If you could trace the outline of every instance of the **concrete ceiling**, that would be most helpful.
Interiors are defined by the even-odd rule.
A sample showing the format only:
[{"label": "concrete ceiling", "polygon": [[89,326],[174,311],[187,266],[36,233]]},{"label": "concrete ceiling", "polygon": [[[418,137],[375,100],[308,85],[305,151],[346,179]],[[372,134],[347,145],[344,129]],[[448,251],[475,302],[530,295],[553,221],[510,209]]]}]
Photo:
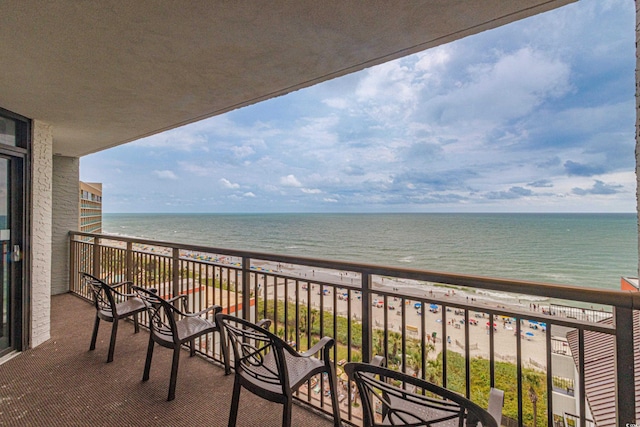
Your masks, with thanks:
[{"label": "concrete ceiling", "polygon": [[347,1],[342,0],[202,1],[58,0],[45,2],[38,0],[4,0],[0,17],[0,107],[53,125],[54,153],[67,156],[82,156],[251,104],[413,53],[561,6],[575,0],[391,0]]}]

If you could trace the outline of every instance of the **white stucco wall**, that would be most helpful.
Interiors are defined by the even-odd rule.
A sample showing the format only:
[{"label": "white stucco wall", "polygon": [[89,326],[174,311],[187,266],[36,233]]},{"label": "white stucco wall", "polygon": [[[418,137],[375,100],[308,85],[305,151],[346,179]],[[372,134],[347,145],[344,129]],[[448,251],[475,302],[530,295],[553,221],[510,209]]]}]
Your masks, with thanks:
[{"label": "white stucco wall", "polygon": [[53,208],[52,231],[52,256],[51,279],[51,294],[59,294],[69,291],[69,242],[68,231],[77,230],[79,222],[79,157],[53,156]]},{"label": "white stucco wall", "polygon": [[52,220],[52,204],[53,136],[51,127],[45,123],[34,120],[33,125],[32,150],[32,183],[31,242],[31,346],[35,347],[50,338],[51,270],[51,242]]},{"label": "white stucco wall", "polygon": [[[571,354],[563,355],[552,353],[552,360],[553,374],[560,377],[574,380],[574,387],[577,387],[579,380],[575,363]],[[574,390],[574,395],[570,396],[566,394],[554,391],[553,396],[553,410],[554,414],[564,415],[564,413],[575,414],[579,414],[580,409],[577,396],[579,397],[578,390]]]},{"label": "white stucco wall", "polygon": [[[636,8],[636,88],[635,92],[636,106],[636,146],[635,150],[636,162],[636,179],[637,183],[636,188],[638,223],[638,230],[640,230],[640,1],[636,0],[635,4]],[[639,252],[638,270],[638,275],[640,278],[640,231],[637,235]]]}]

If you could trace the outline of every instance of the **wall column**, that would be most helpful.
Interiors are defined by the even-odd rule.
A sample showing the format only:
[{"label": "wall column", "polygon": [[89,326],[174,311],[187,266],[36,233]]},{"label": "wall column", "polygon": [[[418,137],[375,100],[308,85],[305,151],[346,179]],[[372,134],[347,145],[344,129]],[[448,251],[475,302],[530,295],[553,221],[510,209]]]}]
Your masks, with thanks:
[{"label": "wall column", "polygon": [[35,347],[50,338],[51,279],[52,248],[51,243],[52,205],[52,165],[53,135],[51,126],[34,119],[32,133],[32,179],[31,198],[32,202],[31,221],[31,333],[30,347]]},{"label": "wall column", "polygon": [[68,234],[70,230],[78,230],[79,224],[79,157],[53,156],[53,210],[52,233],[52,257],[51,280],[51,295],[69,292],[69,238]]},{"label": "wall column", "polygon": [[[636,164],[636,189],[638,230],[640,231],[640,44],[640,2],[637,0],[635,1],[636,11],[636,88],[635,92],[636,106],[636,146],[635,150]],[[640,277],[640,232],[637,233],[638,243],[638,252],[639,256],[638,265],[638,277]]]}]

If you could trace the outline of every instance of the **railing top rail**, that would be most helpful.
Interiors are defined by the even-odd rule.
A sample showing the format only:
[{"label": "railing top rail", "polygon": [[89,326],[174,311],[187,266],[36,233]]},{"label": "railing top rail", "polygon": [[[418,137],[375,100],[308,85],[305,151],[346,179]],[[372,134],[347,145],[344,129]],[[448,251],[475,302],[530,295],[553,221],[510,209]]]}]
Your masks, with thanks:
[{"label": "railing top rail", "polygon": [[354,262],[322,259],[213,247],[172,242],[75,231],[68,232],[73,240],[75,235],[116,241],[127,242],[199,252],[207,252],[237,257],[284,263],[305,265],[318,268],[340,269],[340,270],[406,279],[442,283],[481,289],[511,293],[517,293],[577,301],[595,304],[601,304],[632,309],[640,309],[640,292],[585,288],[569,285],[562,285],[539,282],[479,276],[417,269],[412,269]]}]

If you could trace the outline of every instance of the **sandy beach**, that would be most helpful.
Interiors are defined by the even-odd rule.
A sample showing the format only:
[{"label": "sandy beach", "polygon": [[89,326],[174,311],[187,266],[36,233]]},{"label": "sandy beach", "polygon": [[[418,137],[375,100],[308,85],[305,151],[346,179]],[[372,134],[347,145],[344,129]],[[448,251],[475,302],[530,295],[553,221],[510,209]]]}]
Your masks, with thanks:
[{"label": "sandy beach", "polygon": [[[428,357],[435,357],[443,350],[443,346],[450,350],[465,354],[465,323],[463,311],[456,309],[454,305],[465,306],[474,305],[473,309],[469,309],[469,349],[471,357],[490,358],[489,316],[482,308],[503,311],[513,316],[494,316],[494,353],[496,360],[516,363],[517,340],[514,315],[527,320],[527,314],[538,317],[545,308],[538,301],[515,295],[500,295],[440,286],[436,284],[375,276],[372,281],[372,317],[374,329],[385,329],[404,334],[409,338],[421,339],[423,335],[422,329],[424,320],[424,334],[436,348]],[[267,298],[273,298],[276,292],[278,300],[283,301],[285,294],[285,280],[288,284],[287,296],[291,302],[295,301],[296,285],[300,291],[300,303],[306,304],[309,294],[311,307],[348,318],[348,298],[351,303],[351,316],[356,322],[362,319],[361,295],[359,291],[361,279],[358,273],[342,271],[317,269],[296,265],[277,264],[265,262],[255,262],[252,266],[251,284],[253,288],[258,287],[260,294],[264,296],[263,284],[267,284]],[[541,327],[534,329],[530,327],[536,325],[523,320],[521,326],[522,363],[526,366],[542,370],[546,365],[546,351],[545,335]],[[182,259],[215,264],[218,268],[239,267],[239,260],[229,257],[212,257],[208,254],[188,253]],[[218,304],[227,305],[225,292],[217,291],[215,299]],[[553,335],[564,339],[565,328],[553,326]],[[416,300],[427,300],[425,307],[416,307]],[[319,282],[324,284],[325,294],[321,296]],[[279,274],[278,286],[276,291],[274,274]],[[230,304],[235,304],[235,293],[231,292]],[[338,293],[337,304],[334,310],[334,292]],[[450,307],[443,313],[441,304],[445,304]],[[405,329],[401,328],[403,315],[405,319]],[[233,282],[234,274],[228,277]],[[431,304],[438,305],[430,310]],[[311,286],[311,293],[305,289]]]},{"label": "sandy beach", "polygon": [[[410,338],[421,339],[424,315],[424,336],[435,337],[435,350],[429,357],[436,357],[443,349],[443,343],[450,350],[465,354],[465,323],[463,311],[449,306],[444,317],[441,304],[454,305],[475,305],[476,311],[469,310],[469,347],[471,357],[490,358],[489,314],[482,311],[482,307],[499,309],[525,317],[527,312],[531,310],[533,315],[539,315],[543,308],[536,304],[535,314],[529,302],[510,302],[508,298],[500,300],[490,296],[468,293],[463,290],[446,288],[431,284],[411,285],[377,277],[372,284],[372,316],[374,329],[384,329],[385,325],[391,331],[404,333]],[[357,291],[360,277],[353,273],[339,273],[281,267],[280,272],[299,278],[300,302],[306,305],[309,294],[313,308],[335,313],[346,318],[348,314],[348,298],[351,298],[351,317],[358,322],[362,319],[361,293]],[[543,370],[546,365],[546,350],[545,335],[541,326],[523,320],[521,326],[522,361],[525,366]],[[516,363],[517,341],[515,319],[510,316],[494,316],[494,352],[496,360]],[[296,282],[289,279],[287,292],[290,301],[294,301]],[[437,308],[416,306],[417,299],[426,299],[435,303]],[[280,278],[277,293],[278,299],[283,300],[285,295],[284,280]],[[325,293],[321,298],[320,287],[315,281],[335,284],[335,287],[324,285]],[[274,297],[274,285],[267,280],[269,286],[267,294],[269,299]],[[334,310],[333,292],[338,292],[337,304]],[[403,308],[402,298],[394,296],[401,293],[405,296]],[[258,274],[258,284],[266,276]],[[405,318],[405,327],[402,331],[403,313]],[[311,287],[311,292],[306,291],[308,282]],[[563,338],[565,330],[556,335]]]}]

